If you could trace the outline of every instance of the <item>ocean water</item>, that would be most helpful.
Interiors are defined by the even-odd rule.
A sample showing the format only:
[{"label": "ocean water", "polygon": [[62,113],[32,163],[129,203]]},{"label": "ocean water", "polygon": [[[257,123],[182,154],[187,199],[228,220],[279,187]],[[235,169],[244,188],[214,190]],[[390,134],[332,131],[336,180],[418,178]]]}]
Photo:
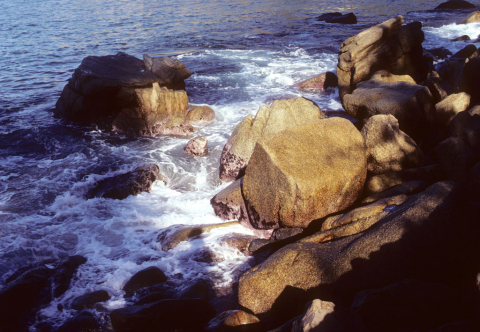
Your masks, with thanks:
[{"label": "ocean water", "polygon": [[[454,52],[465,46],[463,42],[450,43],[450,39],[466,34],[475,40],[480,32],[480,24],[454,25],[465,13],[431,11],[440,1],[324,1],[255,1],[245,0],[211,1],[76,0],[16,1],[0,0],[3,13],[0,26],[0,286],[16,270],[26,265],[76,254],[85,256],[88,260],[79,270],[68,291],[40,313],[38,318],[59,325],[72,315],[72,310],[57,311],[58,303],[67,306],[73,298],[86,292],[105,289],[113,296],[106,306],[109,310],[126,305],[122,287],[134,273],[149,266],[159,266],[178,286],[178,291],[197,279],[208,279],[220,289],[236,281],[241,273],[253,265],[251,258],[218,240],[229,234],[252,234],[240,225],[218,229],[166,252],[162,251],[156,238],[163,228],[179,224],[189,225],[219,223],[208,201],[226,185],[218,179],[219,158],[224,145],[237,123],[269,100],[288,96],[303,96],[316,102],[322,110],[342,111],[337,91],[333,90],[315,94],[300,91],[293,86],[296,82],[327,71],[335,71],[339,46],[344,40],[373,25],[400,14],[409,22],[417,20],[423,22],[426,39],[424,48],[444,46]],[[212,106],[218,116],[213,123],[200,127],[197,135],[207,136],[210,153],[207,157],[190,157],[182,151],[188,139],[165,137],[147,137],[135,138],[99,130],[94,126],[80,126],[53,117],[52,110],[67,80],[85,56],[114,54],[121,51],[141,58],[142,54],[171,55],[186,64],[193,74],[186,82],[191,104]],[[156,182],[151,191],[119,201],[100,198],[86,200],[85,195],[96,181],[132,170],[146,163],[158,164],[168,183]],[[329,24],[315,20],[318,15],[331,11],[356,12],[359,23],[353,26]],[[198,254],[207,249],[217,257],[214,262],[204,261]]]}]

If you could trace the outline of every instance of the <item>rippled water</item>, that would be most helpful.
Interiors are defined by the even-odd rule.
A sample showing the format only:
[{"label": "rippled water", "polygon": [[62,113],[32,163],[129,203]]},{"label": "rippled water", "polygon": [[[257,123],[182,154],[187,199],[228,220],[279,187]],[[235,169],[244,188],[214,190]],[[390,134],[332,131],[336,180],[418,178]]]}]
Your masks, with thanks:
[{"label": "rippled water", "polygon": [[[252,263],[246,255],[219,243],[218,238],[233,233],[249,234],[248,230],[238,226],[216,230],[191,242],[185,242],[169,252],[161,251],[155,237],[162,228],[177,224],[205,224],[222,222],[213,213],[209,200],[226,185],[218,180],[218,164],[221,150],[236,124],[248,114],[254,114],[267,100],[287,95],[302,95],[317,102],[322,109],[341,110],[337,93],[332,91],[319,94],[302,93],[292,86],[296,82],[322,72],[335,70],[339,45],[347,38],[372,25],[402,13],[407,21],[419,20],[424,23],[426,36],[425,47],[447,46],[452,52],[464,47],[463,43],[451,44],[447,40],[465,34],[476,39],[480,25],[458,26],[452,24],[460,14],[431,12],[439,1],[239,1],[163,1],[119,0],[13,1],[1,0],[2,16],[0,23],[0,251],[0,284],[19,267],[43,260],[77,254],[87,256],[88,262],[81,266],[70,290],[42,312],[42,317],[59,324],[71,315],[71,310],[56,311],[57,303],[67,304],[76,296],[88,291],[104,289],[114,295],[106,307],[114,308],[124,305],[122,287],[133,273],[148,266],[157,265],[181,287],[198,278],[207,278],[220,287],[230,284]],[[213,123],[201,128],[198,134],[208,137],[210,152],[207,157],[191,157],[182,152],[187,140],[178,138],[133,138],[101,131],[94,127],[82,127],[54,118],[51,111],[68,78],[85,56],[113,54],[122,51],[139,57],[143,54],[171,54],[186,64],[193,74],[186,82],[191,103],[209,105],[216,111],[217,118]],[[85,199],[86,192],[100,179],[125,172],[145,163],[157,163],[169,183],[155,183],[151,192],[118,201],[107,199]],[[332,11],[356,12],[360,24],[352,26],[326,24],[315,19],[319,14]],[[219,257],[216,262],[206,262],[196,255],[206,248]]]}]

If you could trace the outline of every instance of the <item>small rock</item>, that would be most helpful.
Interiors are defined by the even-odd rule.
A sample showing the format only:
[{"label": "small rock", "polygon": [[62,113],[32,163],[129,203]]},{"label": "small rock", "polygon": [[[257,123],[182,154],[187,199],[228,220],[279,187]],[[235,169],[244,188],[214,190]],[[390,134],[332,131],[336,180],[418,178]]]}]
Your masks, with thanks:
[{"label": "small rock", "polygon": [[470,39],[471,38],[467,35],[463,35],[463,36],[458,37],[451,40],[452,42],[461,41],[469,41]]},{"label": "small rock", "polygon": [[[251,328],[251,325],[259,325],[260,321],[256,316],[247,313],[241,310],[229,310],[224,312],[223,312],[218,315],[210,321],[207,330],[210,331],[220,332],[232,330],[232,328],[237,327],[243,326],[246,328]],[[250,331],[250,329],[247,330]]]},{"label": "small rock", "polygon": [[123,288],[127,296],[131,296],[138,290],[142,288],[155,285],[167,281],[167,277],[165,275],[162,270],[155,266],[151,266],[136,273],[130,278]]},{"label": "small rock", "polygon": [[228,186],[222,190],[213,197],[210,202],[214,210],[215,214],[223,220],[239,220],[240,222],[244,222],[249,223],[245,205],[242,193],[241,185],[243,178],[233,181],[229,186]]},{"label": "small rock", "polygon": [[328,72],[295,84],[295,86],[302,90],[322,90],[326,89],[330,87],[334,87],[338,86],[338,80],[335,74],[331,72]]},{"label": "small rock", "polygon": [[449,0],[449,1],[442,3],[436,7],[435,6],[436,11],[438,9],[465,9],[476,8],[475,5],[463,0]]},{"label": "small rock", "polygon": [[230,221],[232,222],[218,223],[220,224],[198,225],[194,226],[178,225],[174,225],[161,230],[157,237],[157,242],[161,242],[162,250],[167,251],[172,249],[176,247],[180,242],[189,240],[189,239],[202,234],[202,233],[209,232],[214,229],[219,228],[226,227],[240,224],[236,221]]},{"label": "small rock", "polygon": [[438,47],[440,48],[429,49],[425,50],[430,53],[439,59],[444,59],[453,54],[447,49],[443,47]]},{"label": "small rock", "polygon": [[161,174],[158,166],[153,164],[148,164],[137,168],[134,171],[123,174],[98,181],[95,187],[90,190],[87,194],[88,199],[96,197],[100,197],[116,199],[123,199],[131,195],[137,195],[142,192],[149,192],[150,188],[154,181],[158,180],[165,181]]},{"label": "small rock", "polygon": [[431,72],[427,78],[425,84],[429,89],[436,103],[437,103],[444,99],[454,91],[451,85],[440,77],[437,72]]},{"label": "small rock", "polygon": [[177,294],[175,298],[180,299],[201,299],[207,301],[209,300],[210,294],[212,287],[210,283],[206,281],[201,279],[188,286],[184,289],[178,294]]},{"label": "small rock", "polygon": [[184,80],[191,76],[191,72],[179,60],[168,57],[157,58],[153,58],[146,54],[142,56],[147,70],[151,71],[153,73],[158,77],[162,78],[162,82],[178,90],[185,90],[185,85]]},{"label": "small rock", "polygon": [[[461,24],[476,23],[480,22],[480,11],[476,11],[472,13],[471,13],[468,15],[463,19],[457,22],[457,24]],[[469,40],[470,40],[470,38],[466,39]]]},{"label": "small rock", "polygon": [[78,267],[86,262],[88,260],[84,257],[79,255],[75,255],[70,257],[58,267],[55,270],[55,272],[52,277],[53,281],[53,293],[55,298],[59,297],[67,291],[70,285],[71,280]]},{"label": "small rock", "polygon": [[342,16],[342,13],[338,12],[334,12],[330,13],[326,13],[321,15],[317,17],[317,21],[324,21],[338,17]]},{"label": "small rock", "polygon": [[186,115],[186,120],[188,124],[197,125],[207,123],[213,121],[215,118],[215,113],[210,107],[206,106],[190,106]]},{"label": "small rock", "polygon": [[77,310],[81,310],[85,308],[89,308],[87,309],[93,308],[94,305],[99,302],[104,302],[109,300],[110,296],[108,292],[104,290],[99,290],[94,292],[85,294],[74,299],[71,304],[71,308]]},{"label": "small rock", "polygon": [[325,19],[326,23],[330,23],[349,24],[355,24],[357,23],[357,19],[354,13],[352,12],[339,16],[335,16],[330,18],[326,20]]},{"label": "small rock", "polygon": [[195,156],[205,156],[208,154],[208,150],[207,146],[208,142],[206,138],[204,137],[198,137],[194,138],[189,141],[184,149],[184,151],[188,154]]},{"label": "small rock", "polygon": [[250,253],[248,248],[249,248],[251,242],[258,238],[256,236],[240,234],[238,233],[231,233],[233,234],[226,235],[220,238],[219,241],[220,244],[228,246],[234,248],[238,249],[241,252],[245,254],[249,254]]}]

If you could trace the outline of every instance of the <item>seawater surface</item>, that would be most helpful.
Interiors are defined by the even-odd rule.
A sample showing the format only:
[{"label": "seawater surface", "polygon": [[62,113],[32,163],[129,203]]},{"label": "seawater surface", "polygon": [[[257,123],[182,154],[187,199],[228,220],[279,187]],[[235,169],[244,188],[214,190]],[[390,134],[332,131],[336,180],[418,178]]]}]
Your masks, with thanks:
[{"label": "seawater surface", "polygon": [[[178,224],[193,225],[223,222],[213,214],[209,200],[225,186],[218,178],[219,157],[225,143],[235,126],[248,114],[253,114],[269,100],[288,95],[303,96],[313,100],[324,110],[342,111],[337,94],[334,90],[319,94],[305,93],[293,87],[294,83],[326,71],[335,71],[339,46],[344,40],[373,25],[400,14],[409,22],[419,20],[424,24],[426,48],[444,46],[455,52],[465,43],[449,43],[450,39],[466,34],[476,39],[480,25],[457,26],[453,24],[462,14],[431,12],[439,1],[324,1],[253,1],[249,0],[209,1],[76,0],[16,1],[0,0],[3,15],[0,21],[0,196],[0,286],[16,270],[26,265],[76,254],[85,256],[89,261],[80,267],[70,289],[39,314],[39,320],[46,320],[57,326],[73,314],[72,310],[57,311],[58,303],[67,306],[73,298],[88,291],[106,289],[113,297],[106,305],[109,310],[126,305],[122,286],[135,272],[153,265],[160,267],[178,286],[178,290],[199,278],[210,280],[220,289],[228,286],[253,264],[250,258],[237,250],[220,244],[219,238],[232,233],[251,234],[249,230],[239,226],[218,229],[164,253],[156,240],[161,229]],[[208,105],[215,110],[217,117],[214,122],[201,128],[197,134],[208,137],[210,152],[207,157],[190,157],[182,151],[188,139],[165,137],[149,137],[135,138],[102,131],[94,126],[83,127],[54,118],[52,110],[67,80],[85,56],[114,54],[120,51],[140,57],[144,54],[175,56],[194,73],[187,81],[187,90],[191,104]],[[121,201],[99,198],[87,200],[84,195],[98,180],[126,172],[146,163],[158,164],[168,183],[156,182],[151,191]],[[331,11],[356,12],[359,22],[356,26],[329,24],[315,20],[318,15]],[[213,263],[197,254],[207,250],[217,256]]]}]

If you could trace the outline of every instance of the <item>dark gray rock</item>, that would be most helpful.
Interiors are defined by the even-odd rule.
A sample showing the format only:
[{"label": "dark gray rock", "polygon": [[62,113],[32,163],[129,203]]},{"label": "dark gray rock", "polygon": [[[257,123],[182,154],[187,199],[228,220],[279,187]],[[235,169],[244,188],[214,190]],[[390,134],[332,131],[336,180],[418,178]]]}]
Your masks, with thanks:
[{"label": "dark gray rock", "polygon": [[317,21],[325,21],[338,17],[342,16],[343,14],[339,12],[332,12],[330,13],[325,13],[317,17]]},{"label": "dark gray rock", "polygon": [[166,182],[159,172],[159,168],[157,165],[150,164],[136,168],[134,171],[104,179],[98,182],[96,186],[90,190],[87,194],[88,199],[96,197],[100,197],[116,199],[123,199],[131,195],[137,195],[142,192],[149,192],[150,188],[154,181],[159,180]]},{"label": "dark gray rock", "polygon": [[326,20],[326,23],[330,23],[349,24],[355,24],[357,23],[357,19],[354,13],[349,13],[342,15],[333,17]]},{"label": "dark gray rock", "polygon": [[75,255],[70,257],[58,267],[56,268],[55,272],[52,277],[53,281],[53,294],[55,298],[59,297],[67,291],[70,285],[71,280],[78,267],[86,262],[88,260],[84,257],[79,255]]},{"label": "dark gray rock", "polygon": [[449,1],[442,3],[436,7],[435,8],[436,10],[443,9],[465,9],[476,8],[475,5],[463,0],[449,0]]},{"label": "dark gray rock", "polygon": [[209,303],[200,299],[175,299],[173,300],[163,300],[148,304],[142,305],[135,305],[112,311],[110,316],[113,328],[117,332],[147,332],[156,331],[160,332],[179,331],[201,331],[206,325],[215,315],[215,311]]},{"label": "dark gray rock", "polygon": [[138,290],[142,288],[155,285],[167,281],[167,278],[163,272],[158,267],[152,266],[138,272],[133,275],[125,285],[123,289],[126,293],[127,296],[130,296]]},{"label": "dark gray rock", "polygon": [[104,290],[101,290],[97,291],[85,294],[74,299],[71,304],[71,308],[77,310],[81,310],[87,308],[92,308],[96,303],[108,301],[110,298],[110,296],[108,292]]},{"label": "dark gray rock", "polygon": [[58,330],[58,332],[92,332],[103,331],[93,315],[89,312],[85,311],[66,321]]},{"label": "dark gray rock", "polygon": [[469,58],[477,49],[477,47],[473,44],[469,44],[462,49],[451,56],[451,58],[464,59]]}]

